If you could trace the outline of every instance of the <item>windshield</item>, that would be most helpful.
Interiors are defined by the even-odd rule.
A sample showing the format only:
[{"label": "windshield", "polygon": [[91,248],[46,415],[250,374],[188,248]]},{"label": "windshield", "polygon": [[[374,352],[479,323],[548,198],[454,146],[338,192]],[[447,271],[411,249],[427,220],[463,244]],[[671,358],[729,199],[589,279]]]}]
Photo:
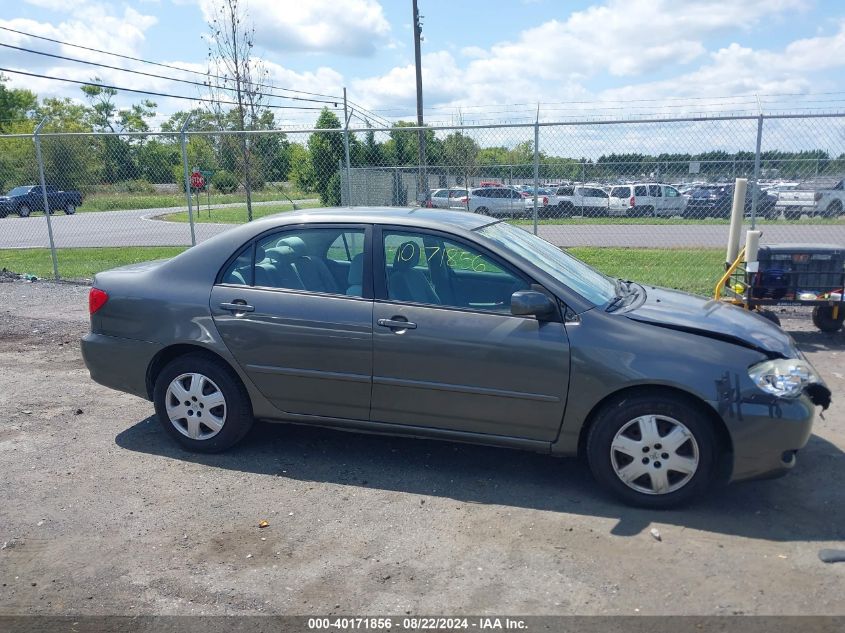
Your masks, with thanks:
[{"label": "windshield", "polygon": [[603,305],[616,296],[616,285],[614,281],[591,267],[548,242],[526,231],[503,222],[498,222],[478,229],[479,234],[495,242],[502,247],[522,257],[570,288],[595,305]]},{"label": "windshield", "polygon": [[20,195],[24,194],[29,192],[30,187],[26,186],[22,186],[11,189],[7,195],[11,196]]}]

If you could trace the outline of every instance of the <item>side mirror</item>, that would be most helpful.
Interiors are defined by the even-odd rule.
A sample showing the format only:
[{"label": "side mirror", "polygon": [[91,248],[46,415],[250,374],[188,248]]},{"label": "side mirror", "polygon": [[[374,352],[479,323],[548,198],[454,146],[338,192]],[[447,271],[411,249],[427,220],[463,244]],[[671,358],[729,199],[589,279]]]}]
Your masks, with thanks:
[{"label": "side mirror", "polygon": [[540,319],[553,315],[555,311],[555,305],[551,299],[546,295],[540,292],[532,290],[522,290],[513,293],[511,299],[511,314],[517,316],[534,316]]}]

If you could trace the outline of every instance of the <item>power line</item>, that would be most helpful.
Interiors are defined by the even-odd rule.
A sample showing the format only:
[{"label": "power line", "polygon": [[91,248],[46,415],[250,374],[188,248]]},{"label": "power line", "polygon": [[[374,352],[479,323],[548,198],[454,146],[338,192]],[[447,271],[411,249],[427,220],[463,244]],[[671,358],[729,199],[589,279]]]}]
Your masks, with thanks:
[{"label": "power line", "polygon": [[[172,65],[104,50],[98,49],[21,31],[4,26],[0,26],[0,29],[17,34],[58,44],[73,47],[98,53],[117,57],[137,62],[161,67],[202,76],[206,76],[206,74],[196,70],[183,68]],[[278,90],[341,101],[339,96],[305,91],[294,89],[286,88],[270,83],[249,82],[250,84],[260,88],[270,88]],[[219,75],[210,74],[209,76],[218,79],[227,79]]]},{"label": "power line", "polygon": [[[138,62],[202,76],[220,79],[225,79],[218,75],[196,71],[158,62],[88,47],[28,33],[0,25],[1,29],[34,38],[130,60]],[[206,83],[154,74],[66,56],[0,43],[0,46],[74,62],[86,64],[120,71],[204,87],[209,87]],[[332,103],[335,108],[342,98],[336,96],[280,87],[272,83],[249,82],[252,86],[265,87],[270,89],[327,98],[329,101],[268,93],[257,93],[262,95],[287,99],[320,103]],[[375,120],[388,127],[392,124],[388,120],[352,101],[347,102],[357,108],[362,112],[369,115]]]},{"label": "power line", "polygon": [[[212,89],[208,83],[176,78],[110,65],[51,53],[7,44],[0,42],[0,46],[9,48],[29,53],[41,55],[73,62],[95,66],[108,69],[176,82]],[[336,101],[327,101],[302,97],[279,95],[268,93],[258,92],[254,93],[261,96],[274,97],[292,100],[319,103],[331,103],[335,107],[339,106]],[[223,86],[218,88],[229,91],[233,91],[236,89]]]},{"label": "power line", "polygon": [[[236,102],[215,100],[199,97],[190,97],[182,95],[122,87],[118,86],[101,83],[83,81],[51,76],[6,68],[0,68],[0,72],[6,72],[38,78],[110,89],[147,95],[160,97],[229,105],[240,105]],[[295,106],[273,105],[267,105],[261,107],[290,110],[321,110],[324,108],[313,106]]]}]

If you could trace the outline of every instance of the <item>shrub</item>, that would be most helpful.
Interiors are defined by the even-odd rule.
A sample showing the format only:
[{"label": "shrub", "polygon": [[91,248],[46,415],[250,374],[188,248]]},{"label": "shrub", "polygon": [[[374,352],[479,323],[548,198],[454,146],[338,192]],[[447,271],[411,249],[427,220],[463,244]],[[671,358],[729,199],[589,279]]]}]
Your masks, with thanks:
[{"label": "shrub", "polygon": [[341,206],[341,180],[339,172],[335,172],[328,180],[325,193],[321,193],[320,197],[323,204],[327,206]]},{"label": "shrub", "polygon": [[231,193],[237,190],[239,184],[238,179],[233,173],[225,170],[221,170],[214,173],[211,179],[212,186],[218,191],[222,193]]},{"label": "shrub", "polygon": [[156,192],[154,185],[145,179],[134,179],[132,180],[125,180],[117,182],[112,185],[112,190],[116,193],[136,193],[151,194]]}]

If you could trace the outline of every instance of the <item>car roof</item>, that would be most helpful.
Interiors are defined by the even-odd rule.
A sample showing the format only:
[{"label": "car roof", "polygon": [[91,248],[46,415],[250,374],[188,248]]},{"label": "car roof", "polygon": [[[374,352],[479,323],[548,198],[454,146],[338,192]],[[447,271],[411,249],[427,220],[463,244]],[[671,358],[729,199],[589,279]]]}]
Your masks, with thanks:
[{"label": "car roof", "polygon": [[266,223],[268,228],[272,225],[280,225],[317,222],[324,223],[356,223],[389,224],[393,223],[411,226],[434,228],[455,227],[467,230],[473,230],[496,221],[489,217],[468,212],[418,207],[338,207],[334,208],[309,209],[294,213],[286,212],[266,217],[252,224]]}]

